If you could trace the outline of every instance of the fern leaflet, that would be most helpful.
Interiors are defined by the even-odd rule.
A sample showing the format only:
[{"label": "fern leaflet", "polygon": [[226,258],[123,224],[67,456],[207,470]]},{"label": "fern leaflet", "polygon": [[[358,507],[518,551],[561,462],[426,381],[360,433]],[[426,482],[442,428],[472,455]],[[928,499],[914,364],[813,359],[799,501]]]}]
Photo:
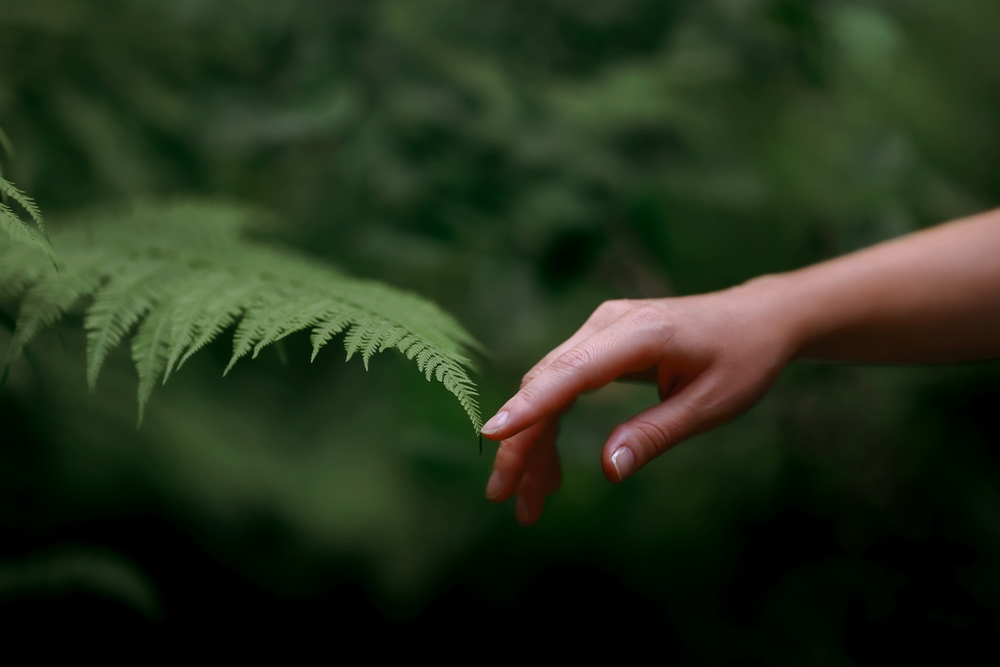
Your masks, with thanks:
[{"label": "fern leaflet", "polygon": [[[10,182],[4,178],[2,164],[0,164],[0,230],[13,241],[36,246],[52,261],[55,262],[54,252],[46,234],[41,213],[34,201]],[[38,229],[37,233],[21,220],[17,213],[9,206],[9,199],[19,204],[35,223]],[[6,133],[0,127],[0,149],[10,157],[14,157],[14,148]]]},{"label": "fern leaflet", "polygon": [[[4,232],[7,237],[17,242],[34,245],[42,251],[50,261],[55,261],[54,252],[45,231],[43,219],[39,210],[33,200],[8,181],[0,173],[0,193],[4,201],[0,205],[0,231]],[[21,206],[28,214],[38,228],[37,232],[27,225],[7,203],[8,198]]]}]

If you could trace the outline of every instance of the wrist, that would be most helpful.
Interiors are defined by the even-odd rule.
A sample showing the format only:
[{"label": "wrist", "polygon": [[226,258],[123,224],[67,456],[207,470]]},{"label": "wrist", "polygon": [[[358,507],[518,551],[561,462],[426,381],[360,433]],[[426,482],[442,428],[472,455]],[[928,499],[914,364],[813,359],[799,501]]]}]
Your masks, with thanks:
[{"label": "wrist", "polygon": [[728,291],[748,313],[748,325],[764,332],[781,350],[788,362],[802,355],[816,337],[817,324],[815,314],[801,288],[801,282],[792,274],[768,274],[754,278]]}]

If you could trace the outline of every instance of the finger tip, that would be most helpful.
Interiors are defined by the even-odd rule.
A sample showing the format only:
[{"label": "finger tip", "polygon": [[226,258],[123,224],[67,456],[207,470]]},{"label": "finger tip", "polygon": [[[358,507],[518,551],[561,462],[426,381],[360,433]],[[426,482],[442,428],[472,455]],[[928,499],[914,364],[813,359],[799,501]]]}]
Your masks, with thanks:
[{"label": "finger tip", "polygon": [[613,484],[618,484],[622,481],[618,477],[613,467],[609,463],[605,463],[602,467],[602,471],[606,479]]},{"label": "finger tip", "polygon": [[498,470],[494,470],[492,473],[485,490],[485,495],[487,499],[495,502],[498,501],[502,490],[502,478]]},{"label": "finger tip", "polygon": [[608,449],[602,462],[602,468],[605,475],[612,483],[621,483],[633,475],[639,467],[635,453],[628,443],[621,443]]},{"label": "finger tip", "polygon": [[601,458],[601,468],[604,475],[609,482],[617,484],[621,481],[615,468],[611,460],[611,456],[613,450],[604,452]]},{"label": "finger tip", "polygon": [[515,508],[515,518],[518,524],[525,527],[530,526],[537,522],[541,515],[542,506],[534,507],[532,505],[524,495],[518,495]]},{"label": "finger tip", "polygon": [[522,526],[530,525],[528,522],[529,515],[528,510],[528,504],[526,498],[522,495],[518,495],[515,504],[515,520]]},{"label": "finger tip", "polygon": [[500,433],[509,420],[510,414],[508,410],[501,410],[483,425],[479,432],[486,438],[495,440],[500,438]]}]

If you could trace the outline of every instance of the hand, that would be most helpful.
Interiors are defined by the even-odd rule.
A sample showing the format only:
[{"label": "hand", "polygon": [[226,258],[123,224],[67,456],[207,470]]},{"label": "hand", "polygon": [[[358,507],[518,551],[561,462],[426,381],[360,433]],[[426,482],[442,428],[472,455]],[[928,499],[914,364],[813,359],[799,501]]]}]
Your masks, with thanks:
[{"label": "hand", "polygon": [[517,492],[517,521],[528,526],[541,516],[545,496],[559,488],[560,473],[555,444],[559,418],[582,392],[599,388],[621,377],[644,377],[658,382],[661,402],[614,429],[601,453],[604,473],[613,482],[623,481],[655,457],[685,439],[730,420],[755,404],[793,357],[885,363],[949,362],[1000,357],[1000,227],[999,210],[928,229],[794,272],[756,279],[742,286],[712,294],[684,298],[609,302],[602,305],[576,334],[544,358],[525,377],[519,392],[483,427],[483,435],[500,443],[486,497],[499,503]]},{"label": "hand", "polygon": [[650,461],[687,438],[727,422],[751,407],[769,388],[795,352],[795,344],[777,309],[772,307],[776,300],[765,279],[723,292],[684,298],[609,301],[600,306],[577,333],[550,353],[525,375],[520,389],[482,429],[484,437],[501,441],[485,495],[498,503],[517,493],[516,518],[524,526],[540,519],[545,497],[558,489],[562,477],[555,445],[559,419],[581,394],[622,378],[657,381],[661,402],[615,428],[602,450],[602,467],[607,479],[618,484]]}]

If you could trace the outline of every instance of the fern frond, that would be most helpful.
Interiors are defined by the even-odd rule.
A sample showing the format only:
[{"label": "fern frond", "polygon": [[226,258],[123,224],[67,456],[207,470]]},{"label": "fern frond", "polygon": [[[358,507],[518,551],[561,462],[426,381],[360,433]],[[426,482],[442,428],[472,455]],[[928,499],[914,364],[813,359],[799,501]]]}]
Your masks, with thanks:
[{"label": "fern frond", "polygon": [[261,286],[257,279],[243,280],[229,276],[229,283],[215,294],[196,304],[198,315],[193,324],[194,338],[182,355],[174,368],[179,368],[194,354],[214,339],[235,322],[244,311],[247,302]]},{"label": "fern frond", "polygon": [[0,178],[0,190],[5,196],[9,197],[22,206],[36,224],[43,235],[45,234],[44,222],[40,211],[32,198],[28,196],[6,179]]},{"label": "fern frond", "polygon": [[74,266],[74,270],[44,275],[33,285],[27,291],[21,302],[16,329],[9,347],[6,362],[9,365],[38,332],[54,323],[80,299],[93,293],[101,283],[102,277],[100,270],[87,261],[80,266]]},{"label": "fern frond", "polygon": [[135,324],[139,322],[160,300],[168,290],[172,278],[176,278],[177,268],[168,262],[139,261],[129,266],[125,273],[113,277],[96,292],[93,303],[88,310],[84,325],[87,332],[87,379],[90,390],[94,392],[101,366],[109,353],[121,342]]},{"label": "fern frond", "polygon": [[47,246],[43,240],[31,228],[26,225],[6,203],[0,203],[0,231],[4,232],[11,238],[22,243],[36,245],[44,251],[48,252]]},{"label": "fern frond", "polygon": [[[51,261],[55,262],[55,255],[45,231],[43,218],[37,206],[33,200],[0,175],[0,193],[3,197],[3,203],[0,203],[0,230],[13,240],[18,242],[37,246]],[[16,202],[27,212],[38,228],[38,233],[31,229],[15,212],[7,203],[8,198]]]},{"label": "fern frond", "polygon": [[[215,338],[235,317],[235,313],[222,320],[222,326],[213,327],[211,322],[206,322],[204,302],[215,296],[229,294],[227,289],[235,281],[232,276],[217,273],[207,276],[193,276],[186,285],[177,287],[178,297],[160,307],[170,309],[171,327],[168,338],[168,354],[163,376],[164,383],[168,380],[171,373],[182,363],[185,353],[189,351],[204,329],[208,328],[210,338]],[[199,347],[191,351],[193,355]]]},{"label": "fern frond", "polygon": [[304,257],[248,241],[240,234],[251,213],[237,207],[190,202],[161,206],[139,205],[122,214],[100,217],[56,231],[62,251],[59,273],[46,260],[44,249],[0,241],[0,298],[20,302],[20,313],[8,357],[8,364],[41,329],[53,323],[83,297],[93,298],[84,318],[88,341],[87,379],[92,391],[107,355],[135,330],[130,349],[139,377],[138,396],[140,424],[155,384],[165,381],[193,355],[229,327],[236,325],[232,357],[225,372],[246,355],[256,357],[262,349],[297,331],[311,330],[312,358],[339,333],[346,332],[344,343],[348,359],[359,353],[366,368],[375,354],[395,347],[429,379],[440,381],[459,401],[477,431],[481,426],[475,387],[468,374],[471,363],[464,351],[478,345],[458,323],[425,299],[375,282],[354,279]]},{"label": "fern frond", "polygon": [[314,361],[321,348],[329,342],[332,338],[340,333],[349,326],[356,314],[353,310],[342,310],[331,314],[313,328],[311,339],[312,347],[311,361]]},{"label": "fern frond", "polygon": [[38,282],[47,272],[48,266],[39,264],[33,261],[37,256],[38,250],[36,246],[19,243],[0,244],[0,303],[13,304],[18,300],[28,287]]},{"label": "fern frond", "polygon": [[[40,211],[34,201],[5,178],[0,164],[0,232],[5,233],[12,241],[33,245],[39,249],[55,264],[55,254],[46,234],[43,219]],[[17,202],[28,214],[35,223],[38,229],[38,234],[24,223],[7,202],[10,200]],[[5,132],[0,127],[0,149],[10,157],[14,157],[14,148]]]},{"label": "fern frond", "polygon": [[168,364],[169,338],[171,331],[173,309],[168,303],[152,310],[139,327],[132,341],[132,357],[139,375],[138,398],[139,411],[137,424],[141,426],[144,417],[145,409],[155,385],[164,374]]}]

